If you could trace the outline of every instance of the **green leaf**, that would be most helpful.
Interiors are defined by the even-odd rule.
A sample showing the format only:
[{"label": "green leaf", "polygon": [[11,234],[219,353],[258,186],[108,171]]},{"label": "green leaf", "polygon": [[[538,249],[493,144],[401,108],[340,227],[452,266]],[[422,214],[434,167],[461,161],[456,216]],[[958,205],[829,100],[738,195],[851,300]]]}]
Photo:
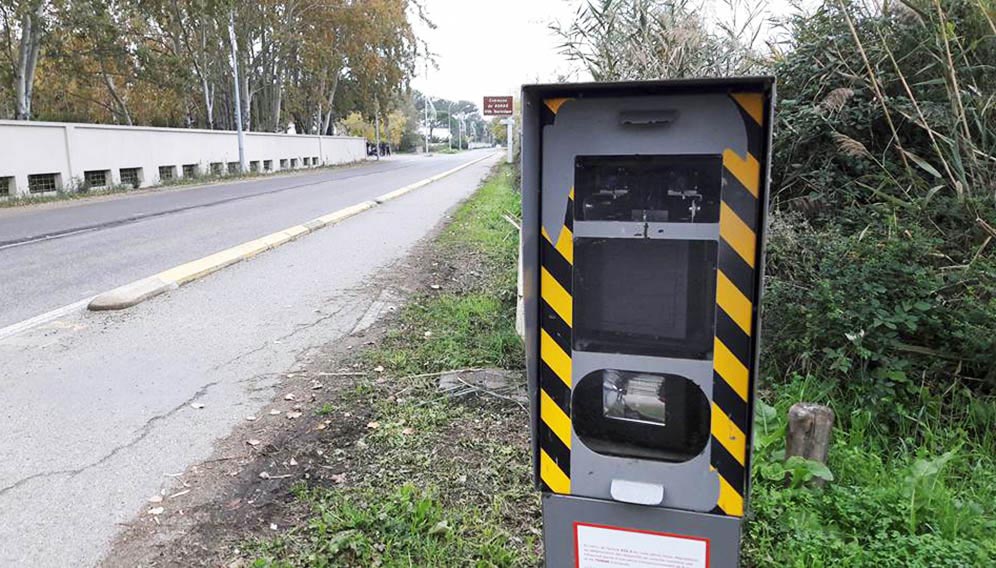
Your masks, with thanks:
[{"label": "green leaf", "polygon": [[903,153],[915,163],[919,167],[936,178],[942,178],[942,174],[935,168],[922,158],[904,149]]}]

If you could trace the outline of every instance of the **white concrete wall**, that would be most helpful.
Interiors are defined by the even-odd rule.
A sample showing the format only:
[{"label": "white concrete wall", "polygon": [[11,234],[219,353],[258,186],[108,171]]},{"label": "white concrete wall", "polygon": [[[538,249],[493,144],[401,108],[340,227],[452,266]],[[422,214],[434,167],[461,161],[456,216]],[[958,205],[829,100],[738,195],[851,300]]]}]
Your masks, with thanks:
[{"label": "white concrete wall", "polygon": [[[0,178],[13,177],[10,195],[28,195],[28,175],[57,173],[60,188],[69,190],[82,185],[85,171],[100,170],[111,172],[109,183],[119,184],[121,168],[141,168],[141,186],[160,184],[159,166],[174,166],[176,178],[182,177],[184,164],[197,164],[199,174],[209,174],[211,163],[238,162],[237,136],[234,132],[222,131],[0,120]],[[280,170],[280,160],[297,159],[297,168],[304,168],[304,159],[317,157],[320,165],[340,164],[364,160],[366,156],[365,140],[361,138],[262,133],[247,133],[245,144],[247,162],[258,161],[261,172],[264,160],[272,160],[273,171]]]}]

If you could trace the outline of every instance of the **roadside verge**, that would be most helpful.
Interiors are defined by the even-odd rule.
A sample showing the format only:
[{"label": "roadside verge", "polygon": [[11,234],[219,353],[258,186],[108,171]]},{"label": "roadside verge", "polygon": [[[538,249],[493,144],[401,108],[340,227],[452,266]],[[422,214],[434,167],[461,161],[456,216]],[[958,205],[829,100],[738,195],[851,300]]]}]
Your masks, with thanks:
[{"label": "roadside verge", "polygon": [[494,155],[489,154],[460,165],[441,173],[381,195],[375,198],[321,216],[301,224],[296,225],[166,270],[154,275],[121,286],[96,296],[88,304],[88,309],[94,311],[126,309],[173,289],[206,276],[221,269],[280,246],[307,234],[338,222],[437,181]]},{"label": "roadside verge", "polygon": [[428,566],[447,568],[470,566],[537,566],[541,555],[539,494],[533,488],[522,345],[514,330],[515,282],[518,230],[509,220],[520,216],[514,169],[502,164],[485,184],[452,214],[436,236],[415,246],[411,255],[384,269],[375,286],[390,307],[383,309],[370,305],[371,320],[326,343],[285,373],[273,401],[216,444],[216,454],[189,468],[129,522],[101,564],[110,568],[148,565],[259,566]]}]

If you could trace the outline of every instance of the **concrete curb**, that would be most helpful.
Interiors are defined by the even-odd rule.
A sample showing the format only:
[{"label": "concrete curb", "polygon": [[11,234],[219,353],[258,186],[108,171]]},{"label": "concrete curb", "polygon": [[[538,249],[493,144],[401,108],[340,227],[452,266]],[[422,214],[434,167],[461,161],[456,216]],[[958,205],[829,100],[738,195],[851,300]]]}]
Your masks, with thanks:
[{"label": "concrete curb", "polygon": [[303,223],[166,270],[155,275],[132,282],[98,295],[88,302],[87,308],[92,311],[117,310],[128,308],[173,289],[206,276],[221,269],[282,245],[319,229],[335,224],[383,203],[425,186],[493,156],[489,154],[433,176],[382,195],[374,199],[346,207]]},{"label": "concrete curb", "polygon": [[490,157],[493,155],[487,155],[480,158],[460,165],[456,167],[431,177],[389,192],[375,198],[374,201],[379,204],[395,199],[415,190],[430,184]]}]

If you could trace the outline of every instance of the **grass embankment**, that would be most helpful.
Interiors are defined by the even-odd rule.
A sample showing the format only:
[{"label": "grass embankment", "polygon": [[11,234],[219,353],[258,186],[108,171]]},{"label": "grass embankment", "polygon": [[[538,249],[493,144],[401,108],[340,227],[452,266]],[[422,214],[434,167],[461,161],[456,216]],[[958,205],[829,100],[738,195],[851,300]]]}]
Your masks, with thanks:
[{"label": "grass embankment", "polygon": [[[885,428],[875,421],[864,403],[848,400],[813,378],[798,378],[774,392],[764,392],[762,396],[774,404],[774,409],[761,402],[757,411],[751,514],[747,527],[744,561],[754,566],[841,567],[873,566],[877,568],[993,566],[996,562],[996,415],[992,399],[975,395],[962,386],[940,397],[923,388],[923,405],[915,415],[905,415],[902,428]],[[834,480],[822,489],[784,486],[784,435],[788,406],[802,400],[829,404],[838,418],[828,462]]]},{"label": "grass embankment", "polygon": [[438,390],[438,373],[452,369],[494,367],[515,370],[522,381],[523,348],[514,330],[517,230],[503,216],[519,217],[519,196],[512,168],[503,165],[468,202],[462,205],[435,244],[434,260],[452,271],[452,277],[416,298],[405,308],[384,341],[363,355],[367,368],[384,369],[360,383],[340,406],[373,405],[373,418],[363,439],[364,473],[337,487],[299,487],[295,495],[311,505],[312,517],[305,523],[277,540],[257,544],[257,566],[520,566],[537,564],[539,548],[539,500],[532,488],[527,411],[516,402],[488,396],[455,398]]}]

